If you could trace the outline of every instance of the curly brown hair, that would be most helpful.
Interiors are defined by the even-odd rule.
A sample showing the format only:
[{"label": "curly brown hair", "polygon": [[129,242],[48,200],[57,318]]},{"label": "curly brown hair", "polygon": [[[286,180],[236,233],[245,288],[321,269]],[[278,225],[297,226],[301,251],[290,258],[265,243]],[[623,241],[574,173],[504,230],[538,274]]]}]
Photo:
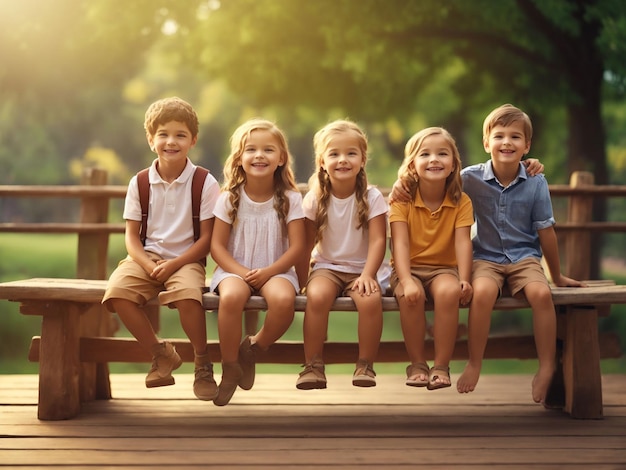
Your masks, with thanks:
[{"label": "curly brown hair", "polygon": [[198,135],[199,123],[197,115],[193,108],[190,104],[178,97],[169,97],[153,102],[148,108],[145,114],[144,128],[148,136],[154,136],[159,126],[172,121],[182,122],[186,124],[189,129],[192,139]]}]

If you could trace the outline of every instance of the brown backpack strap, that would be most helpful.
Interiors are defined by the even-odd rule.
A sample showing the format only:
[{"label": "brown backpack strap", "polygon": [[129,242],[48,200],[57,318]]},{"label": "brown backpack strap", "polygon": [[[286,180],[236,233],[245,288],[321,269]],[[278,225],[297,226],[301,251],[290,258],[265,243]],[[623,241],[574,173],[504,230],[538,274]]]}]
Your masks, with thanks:
[{"label": "brown backpack strap", "polygon": [[200,211],[202,192],[205,180],[210,170],[197,166],[192,181],[192,214],[194,237],[194,241],[198,240],[200,236]]},{"label": "brown backpack strap", "polygon": [[[194,242],[198,240],[200,236],[200,210],[203,186],[209,171],[205,168],[197,166],[192,179],[192,215],[194,238]],[[199,260],[204,265],[206,265],[206,258]]]},{"label": "brown backpack strap", "polygon": [[[200,210],[203,186],[209,171],[207,169],[197,166],[192,181],[192,217],[194,237],[194,242],[198,240],[200,236]],[[140,237],[142,244],[145,244],[147,229],[147,223],[149,203],[150,186],[149,181],[149,169],[144,169],[137,173],[137,179],[142,217],[140,231]],[[205,258],[202,262],[207,263]]]},{"label": "brown backpack strap", "polygon": [[150,189],[149,178],[149,169],[147,168],[137,173],[137,180],[141,210],[141,216],[140,239],[143,245],[145,245],[147,234],[147,225],[149,202]]}]

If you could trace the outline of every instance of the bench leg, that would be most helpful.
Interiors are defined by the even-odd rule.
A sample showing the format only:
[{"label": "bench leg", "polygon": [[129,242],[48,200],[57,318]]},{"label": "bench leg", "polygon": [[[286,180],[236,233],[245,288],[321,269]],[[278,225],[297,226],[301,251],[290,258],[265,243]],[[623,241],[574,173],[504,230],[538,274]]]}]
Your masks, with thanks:
[{"label": "bench leg", "polygon": [[567,307],[566,315],[565,336],[563,356],[563,374],[565,389],[565,411],[575,418],[588,419],[601,419],[603,415],[601,374],[598,335],[598,315],[595,309]]},{"label": "bench leg", "polygon": [[[108,363],[92,363],[84,362],[80,364],[80,396],[81,402],[88,402],[97,399],[111,399],[111,392]],[[115,332],[111,324],[110,314],[103,305],[97,304],[92,306],[83,313],[80,319],[80,335],[84,337],[103,336],[113,336]]]},{"label": "bench leg", "polygon": [[60,420],[73,418],[80,413],[80,398],[79,375],[80,368],[79,351],[79,323],[81,312],[81,305],[69,303],[61,303],[50,306],[43,317],[39,359],[39,385],[38,418],[42,420]]}]

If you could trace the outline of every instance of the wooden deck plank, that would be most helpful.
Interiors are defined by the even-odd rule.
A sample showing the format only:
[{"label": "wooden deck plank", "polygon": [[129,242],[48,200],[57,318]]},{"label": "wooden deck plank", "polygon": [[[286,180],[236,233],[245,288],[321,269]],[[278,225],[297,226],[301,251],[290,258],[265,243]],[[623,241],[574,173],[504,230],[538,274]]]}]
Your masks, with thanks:
[{"label": "wooden deck plank", "polygon": [[[231,468],[233,460],[239,465],[254,465],[261,462],[266,465],[278,467],[284,465],[285,460],[309,462],[315,462],[316,466],[335,467],[359,464],[372,468],[389,468],[399,466],[415,465],[416,458],[423,465],[465,465],[472,461],[472,469],[479,465],[506,464],[513,465],[525,465],[532,469],[534,463],[547,464],[561,463],[563,458],[550,449],[516,448],[514,453],[503,449],[498,455],[477,453],[475,449],[463,449],[453,448],[434,452],[428,449],[420,452],[413,449],[408,452],[406,448],[381,449],[377,447],[348,452],[344,449],[333,450],[324,448],[294,449],[289,446],[289,442],[283,442],[282,446],[258,449],[253,452],[242,452],[246,443],[241,441],[242,448],[231,451],[225,451],[209,445],[194,452],[187,451],[151,452],[142,453],[141,464],[161,467],[168,466],[176,468],[181,461],[187,464]],[[38,451],[39,457],[45,461],[47,466],[63,466],[70,462],[81,465],[121,466],[136,458],[137,454],[135,450],[120,450],[116,452],[96,450],[63,450],[51,449]],[[578,466],[585,465],[595,469],[596,464],[611,464],[618,465],[623,463],[623,452],[603,449],[568,449],[569,457]],[[35,459],[18,451],[3,451],[3,465],[33,465]],[[210,450],[209,460],[207,454]]]},{"label": "wooden deck plank", "polygon": [[39,470],[56,467],[89,468],[230,468],[234,469],[293,468],[412,468],[418,463],[445,468],[495,469],[516,468],[550,469],[587,467],[602,470],[626,468],[626,375],[603,375],[604,420],[573,420],[563,413],[534,404],[530,397],[531,375],[484,375],[474,393],[460,396],[454,389],[429,391],[404,386],[402,375],[379,374],[377,387],[369,389],[353,388],[348,375],[330,374],[328,390],[300,391],[295,389],[295,376],[284,374],[260,374],[252,391],[237,391],[230,405],[221,408],[195,399],[191,390],[193,377],[189,374],[177,374],[175,386],[147,390],[144,386],[142,374],[115,374],[110,377],[114,399],[85,403],[78,418],[67,421],[38,421],[37,417],[37,376],[0,376],[0,466],[17,466]]}]

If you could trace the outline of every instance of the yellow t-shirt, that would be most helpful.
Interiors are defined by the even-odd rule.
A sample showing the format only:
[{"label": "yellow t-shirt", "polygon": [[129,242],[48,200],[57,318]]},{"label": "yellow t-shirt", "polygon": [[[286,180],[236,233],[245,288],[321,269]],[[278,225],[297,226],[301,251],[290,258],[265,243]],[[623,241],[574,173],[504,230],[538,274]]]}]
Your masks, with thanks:
[{"label": "yellow t-shirt", "polygon": [[458,205],[454,205],[447,194],[441,206],[433,212],[425,206],[418,190],[413,203],[403,203],[395,202],[391,204],[389,220],[390,224],[396,222],[406,222],[408,226],[410,242],[410,266],[417,266],[427,265],[457,267],[455,248],[455,229],[472,225],[474,221],[472,204],[470,198],[463,192]]}]

